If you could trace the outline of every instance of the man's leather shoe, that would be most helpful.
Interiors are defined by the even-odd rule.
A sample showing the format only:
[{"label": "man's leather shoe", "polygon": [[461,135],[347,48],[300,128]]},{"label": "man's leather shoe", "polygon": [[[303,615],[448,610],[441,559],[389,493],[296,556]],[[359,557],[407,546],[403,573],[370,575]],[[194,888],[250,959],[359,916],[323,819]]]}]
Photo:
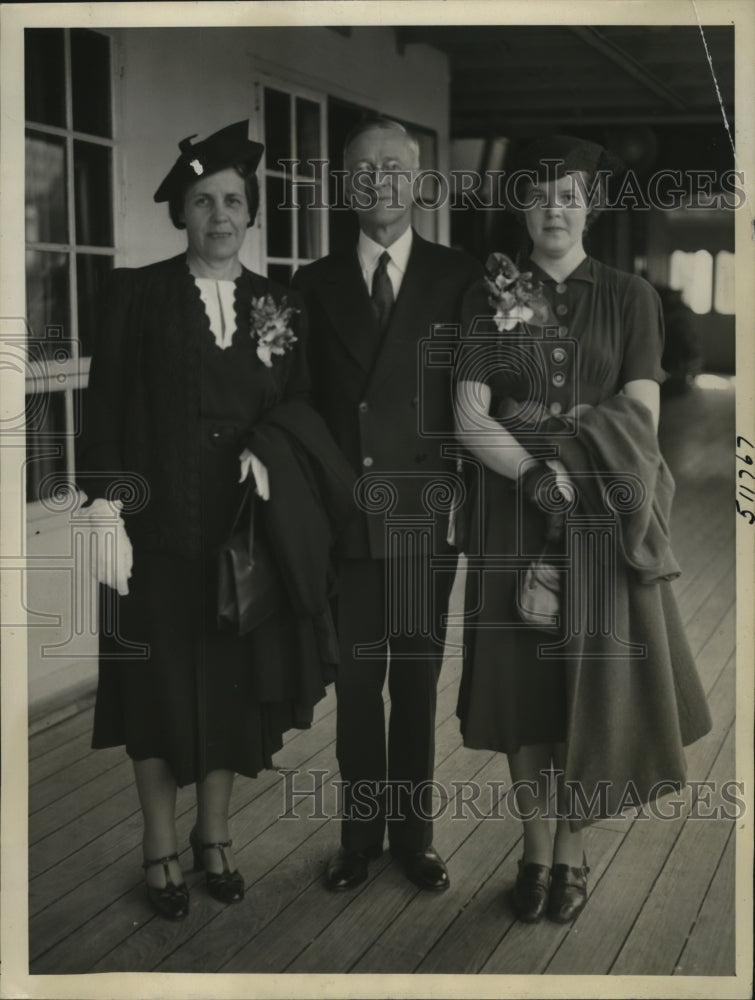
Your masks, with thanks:
[{"label": "man's leather shoe", "polygon": [[444,862],[433,847],[418,851],[409,851],[391,846],[391,852],[399,861],[407,877],[422,889],[439,892],[449,888],[450,882],[446,866]]},{"label": "man's leather shoe", "polygon": [[549,889],[551,882],[551,869],[547,866],[535,863],[524,863],[521,859],[518,863],[519,870],[512,894],[512,902],[518,919],[528,923],[536,923],[542,919],[549,901]]},{"label": "man's leather shoe", "polygon": [[382,852],[382,846],[378,845],[361,851],[352,850],[342,846],[328,864],[326,875],[326,886],[333,891],[341,891],[353,888],[367,879],[369,861],[378,858]]}]

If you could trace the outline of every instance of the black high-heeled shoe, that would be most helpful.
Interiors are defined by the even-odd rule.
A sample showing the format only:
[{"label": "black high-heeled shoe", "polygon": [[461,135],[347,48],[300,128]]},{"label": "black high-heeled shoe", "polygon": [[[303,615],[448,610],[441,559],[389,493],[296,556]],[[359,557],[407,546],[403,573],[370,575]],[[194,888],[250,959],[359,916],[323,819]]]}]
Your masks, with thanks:
[{"label": "black high-heeled shoe", "polygon": [[568,923],[574,920],[585,907],[587,900],[587,875],[590,871],[586,857],[583,853],[583,863],[581,867],[575,867],[564,864],[554,864],[548,907],[548,915],[551,920],[558,923]]},{"label": "black high-heeled shoe", "polygon": [[[190,844],[193,854],[194,871],[205,871],[206,882],[208,891],[215,899],[226,904],[240,901],[244,898],[245,886],[243,877],[237,869],[231,873],[225,850],[232,845],[232,841],[205,843],[200,840],[195,826],[190,833]],[[203,852],[214,849],[218,850],[222,860],[224,870],[220,873],[215,873],[207,870],[204,861]]]},{"label": "black high-heeled shoe", "polygon": [[156,866],[162,866],[165,878],[165,886],[161,888],[145,883],[149,901],[158,914],[167,919],[175,921],[182,920],[187,916],[189,907],[189,895],[188,888],[185,883],[177,885],[173,882],[170,874],[169,865],[171,861],[179,862],[177,853],[157,859],[145,859],[142,866],[146,873],[147,869]]},{"label": "black high-heeled shoe", "polygon": [[519,870],[512,894],[512,900],[518,919],[528,923],[534,923],[541,920],[547,907],[551,882],[551,869],[547,866],[535,863],[525,863],[519,859]]}]

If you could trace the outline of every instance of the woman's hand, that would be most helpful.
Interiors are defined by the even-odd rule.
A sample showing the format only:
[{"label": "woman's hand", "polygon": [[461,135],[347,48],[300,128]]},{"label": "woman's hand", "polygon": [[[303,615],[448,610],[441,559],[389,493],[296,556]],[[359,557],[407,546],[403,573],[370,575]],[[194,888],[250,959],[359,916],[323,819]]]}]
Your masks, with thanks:
[{"label": "woman's hand", "polygon": [[557,459],[551,458],[545,460],[545,464],[555,473],[556,479],[556,487],[568,503],[572,503],[574,498],[574,489],[567,468]]},{"label": "woman's hand", "polygon": [[239,482],[244,482],[251,471],[255,484],[255,492],[262,500],[269,500],[269,479],[266,466],[251,452],[245,448],[240,457],[240,477]]},{"label": "woman's hand", "polygon": [[86,510],[97,541],[95,553],[96,563],[92,568],[98,581],[116,590],[122,597],[129,593],[128,580],[131,575],[133,563],[133,551],[121,516],[122,504],[120,500],[111,501],[99,497]]}]

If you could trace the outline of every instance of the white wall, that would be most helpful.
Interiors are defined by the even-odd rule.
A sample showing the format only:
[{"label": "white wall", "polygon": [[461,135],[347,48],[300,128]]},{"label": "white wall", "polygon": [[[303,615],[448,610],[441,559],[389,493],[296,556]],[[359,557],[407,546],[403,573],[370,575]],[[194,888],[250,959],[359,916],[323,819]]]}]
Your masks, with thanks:
[{"label": "white wall", "polygon": [[[165,206],[153,203],[153,193],[178,154],[177,140],[194,133],[203,136],[239,119],[255,117],[254,80],[285,80],[404,119],[437,131],[439,139],[439,169],[448,170],[449,74],[446,56],[426,45],[410,45],[399,55],[391,28],[354,28],[350,38],[323,27],[300,28],[132,29],[118,32],[122,56],[118,137],[122,190],[117,263],[133,266],[183,251],[186,238],[171,227]],[[244,253],[245,264],[255,267],[258,232],[250,231]],[[449,241],[447,211],[439,226],[442,242]]]}]

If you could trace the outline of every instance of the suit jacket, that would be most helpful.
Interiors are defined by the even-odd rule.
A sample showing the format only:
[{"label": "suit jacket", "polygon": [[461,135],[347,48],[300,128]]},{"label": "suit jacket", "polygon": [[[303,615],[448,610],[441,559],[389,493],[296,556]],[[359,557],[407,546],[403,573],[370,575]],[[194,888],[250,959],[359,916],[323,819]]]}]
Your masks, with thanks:
[{"label": "suit jacket", "polygon": [[343,254],[333,254],[298,270],[293,283],[307,306],[310,330],[309,345],[313,398],[332,434],[360,479],[355,492],[360,510],[340,539],[338,553],[347,558],[386,558],[386,516],[434,523],[435,551],[444,549],[448,513],[433,511],[433,482],[439,487],[434,497],[440,507],[455,478],[454,460],[441,457],[441,443],[453,441],[452,359],[442,357],[429,364],[427,351],[435,324],[459,324],[463,293],[481,275],[482,267],[466,253],[428,242],[414,233],[408,264],[387,330],[380,336],[373,307],[360,268],[355,245]]}]

